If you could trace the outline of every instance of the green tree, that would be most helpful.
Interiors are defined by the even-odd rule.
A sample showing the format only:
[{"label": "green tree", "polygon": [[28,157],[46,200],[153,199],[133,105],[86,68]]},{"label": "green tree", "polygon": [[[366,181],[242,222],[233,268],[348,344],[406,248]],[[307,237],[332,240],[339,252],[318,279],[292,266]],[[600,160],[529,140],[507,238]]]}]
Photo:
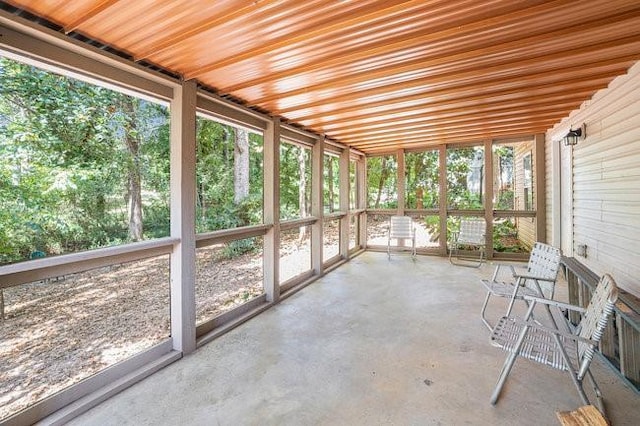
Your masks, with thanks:
[{"label": "green tree", "polygon": [[368,206],[375,208],[395,208],[397,205],[397,162],[395,156],[383,156],[379,157],[371,157],[367,158],[367,182]]},{"label": "green tree", "polygon": [[1,223],[2,263],[23,260],[37,252],[52,254],[74,251],[143,238],[142,187],[146,179],[148,192],[166,214],[164,234],[168,234],[168,126],[166,108],[101,87],[49,72],[4,58],[0,58],[0,190],[2,194]]}]

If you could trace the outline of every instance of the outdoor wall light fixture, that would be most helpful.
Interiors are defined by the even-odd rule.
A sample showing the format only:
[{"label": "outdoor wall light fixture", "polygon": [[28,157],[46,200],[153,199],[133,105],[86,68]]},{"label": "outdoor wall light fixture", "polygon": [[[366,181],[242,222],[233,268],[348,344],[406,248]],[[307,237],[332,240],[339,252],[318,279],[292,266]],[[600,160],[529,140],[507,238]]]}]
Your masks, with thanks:
[{"label": "outdoor wall light fixture", "polygon": [[563,137],[563,141],[565,146],[572,146],[577,145],[579,140],[583,140],[586,136],[586,127],[583,122],[582,126],[576,129],[570,129],[568,133]]}]

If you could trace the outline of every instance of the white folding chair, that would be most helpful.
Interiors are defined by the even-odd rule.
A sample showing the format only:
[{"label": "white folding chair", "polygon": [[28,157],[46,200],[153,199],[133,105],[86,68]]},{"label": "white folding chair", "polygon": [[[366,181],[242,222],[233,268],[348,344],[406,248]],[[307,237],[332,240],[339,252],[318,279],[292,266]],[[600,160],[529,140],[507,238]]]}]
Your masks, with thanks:
[{"label": "white folding chair", "polygon": [[[600,280],[586,309],[556,301],[530,296],[524,297],[530,304],[524,320],[504,316],[500,319],[493,331],[491,339],[493,345],[510,352],[500,373],[496,387],[491,397],[491,403],[496,404],[508,376],[516,360],[520,356],[547,366],[568,372],[584,405],[591,404],[583,388],[583,379],[588,376],[592,384],[600,411],[605,415],[601,392],[589,368],[614,307],[618,294],[616,283],[610,275],[605,274]],[[571,332],[562,331],[557,328],[544,327],[531,319],[536,304],[543,304],[582,313],[582,319],[577,327]],[[570,323],[566,319],[566,329],[572,330]]]},{"label": "white folding chair", "polygon": [[[554,297],[555,285],[560,265],[561,257],[561,250],[543,243],[536,242],[531,252],[528,263],[525,268],[518,271],[515,265],[497,265],[491,280],[480,280],[487,290],[487,293],[481,311],[481,318],[485,325],[492,331],[493,327],[486,318],[486,309],[491,296],[510,298],[505,316],[509,316],[513,307],[515,300],[522,300],[525,295],[544,297],[550,299]],[[511,273],[510,281],[499,281],[500,273],[503,268],[509,268]]]},{"label": "white folding chair", "polygon": [[[462,218],[460,224],[459,231],[453,232],[452,239],[450,243],[449,260],[452,264],[462,266],[480,267],[484,261],[485,255],[486,240],[485,236],[486,232],[486,225],[484,219],[476,218]],[[469,246],[478,247],[479,251],[479,258],[475,259],[471,259],[467,257],[461,257],[460,250],[461,245],[462,247]],[[456,261],[453,260],[455,257]]]},{"label": "white folding chair", "polygon": [[394,239],[398,242],[406,240],[411,240],[412,244],[412,252],[411,250],[412,257],[416,257],[416,242],[415,240],[416,230],[413,224],[411,217],[405,216],[391,216],[388,237],[388,244],[387,248],[388,256],[390,260],[391,254],[391,240]]}]

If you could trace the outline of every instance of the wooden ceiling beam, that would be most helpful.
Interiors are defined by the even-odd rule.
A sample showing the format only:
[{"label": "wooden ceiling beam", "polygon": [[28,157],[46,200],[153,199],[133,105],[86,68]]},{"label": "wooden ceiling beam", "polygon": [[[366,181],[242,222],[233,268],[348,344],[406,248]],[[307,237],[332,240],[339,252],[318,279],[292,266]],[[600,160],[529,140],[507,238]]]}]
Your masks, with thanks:
[{"label": "wooden ceiling beam", "polygon": [[[199,68],[185,71],[186,78],[196,78],[201,75],[266,53],[272,52],[278,49],[290,48],[301,42],[312,43],[320,37],[326,37],[334,32],[344,31],[348,28],[356,27],[366,27],[372,21],[379,21],[383,23],[399,13],[405,13],[414,9],[423,9],[430,4],[422,0],[396,0],[391,2],[386,2],[392,5],[381,8],[374,8],[368,13],[355,15],[346,13],[329,24],[320,26],[314,29],[303,29],[291,34],[287,34],[278,38],[236,54],[211,63]],[[431,7],[436,6],[431,3]]]},{"label": "wooden ceiling beam", "polygon": [[[636,42],[640,37],[640,8],[621,17],[617,15],[588,24],[584,23],[576,27],[568,27],[548,33],[524,37],[520,39],[464,50],[445,51],[434,55],[425,57],[421,56],[410,60],[405,60],[377,68],[351,72],[346,75],[332,73],[332,78],[292,90],[278,92],[252,101],[253,105],[260,105],[279,98],[284,98],[329,89],[341,91],[342,88],[406,73],[419,71],[426,68],[440,66],[449,66],[452,71],[463,63],[473,64],[477,67],[485,67],[491,64],[517,61],[529,57],[564,52],[565,55],[590,45],[613,41],[624,42],[626,37],[636,37]],[[223,93],[232,93],[251,86],[246,84],[218,88]],[[633,31],[620,29],[628,25],[638,29]],[[568,40],[563,43],[558,42],[564,38]],[[457,64],[456,68],[451,64]]]},{"label": "wooden ceiling beam", "polygon": [[[415,47],[416,44],[428,44],[445,37],[460,33],[463,27],[469,31],[473,24],[473,29],[484,28],[490,23],[485,19],[477,23],[470,22],[465,12],[478,6],[470,2],[450,2],[442,3],[417,0],[375,11],[368,15],[342,20],[337,20],[330,25],[325,25],[314,30],[301,32],[297,38],[289,36],[282,40],[272,41],[268,44],[244,51],[240,55],[232,56],[197,69],[188,70],[187,74],[194,78],[231,64],[279,49],[302,49],[312,43],[317,43],[339,47],[339,41],[345,43],[351,40],[354,32],[375,31],[377,20],[377,26],[385,28],[395,14],[409,15],[402,23],[419,22],[426,19],[433,21],[439,17],[438,12],[450,18],[443,29],[422,25],[413,25],[421,29],[403,34],[399,36],[394,32],[392,37],[379,38],[375,41],[364,46],[358,43],[357,47],[326,49],[327,54],[311,57],[304,65],[291,68],[276,74],[280,79],[284,75],[290,77],[312,69],[316,69],[321,65],[326,68],[344,64],[344,58],[348,57],[353,61],[385,53],[390,51]],[[492,7],[492,11],[499,17],[501,13],[514,13],[513,8],[495,2],[491,5],[485,4],[486,8]],[[537,9],[528,12],[527,16],[542,12]],[[533,7],[515,12],[523,15]],[[568,0],[556,0],[554,4],[567,3]],[[458,11],[457,16],[452,16],[451,9]],[[529,3],[547,3],[543,0]]]},{"label": "wooden ceiling beam", "polygon": [[221,24],[227,22],[243,17],[252,12],[258,9],[267,7],[280,1],[281,0],[264,0],[260,1],[249,1],[247,5],[243,7],[229,9],[213,18],[208,17],[199,23],[194,23],[187,31],[181,29],[167,36],[163,37],[148,48],[137,51],[134,57],[136,61],[148,58],[164,51],[171,47],[192,37],[196,36]]},{"label": "wooden ceiling beam", "polygon": [[[449,147],[454,148],[460,145],[465,146],[482,145],[488,137],[481,135],[475,136],[462,140],[458,138],[437,138],[425,140],[421,142],[416,142],[400,145],[393,147],[382,147],[375,149],[368,150],[365,155],[370,157],[384,155],[394,155],[400,148],[406,152],[418,152],[436,149],[443,144]],[[497,136],[497,140],[504,138],[522,139],[531,138],[534,136],[528,133],[520,134],[505,133]]]},{"label": "wooden ceiling beam", "polygon": [[[321,55],[305,64],[269,74],[269,75],[248,80],[220,89],[225,93],[233,92],[258,85],[282,80],[303,74],[312,71],[336,68],[344,65],[346,57],[352,63],[388,53],[411,49],[418,49],[433,46],[445,40],[454,45],[455,38],[463,38],[473,34],[489,33],[499,28],[504,35],[504,26],[508,26],[511,40],[518,40],[524,32],[521,25],[526,25],[528,19],[547,13],[555,14],[555,21],[550,18],[545,22],[558,24],[561,19],[563,27],[585,25],[585,20],[589,12],[589,8],[585,7],[578,13],[567,14],[557,10],[569,2],[562,0],[547,3],[522,9],[460,25],[453,21],[451,26],[444,28],[439,31],[427,26],[413,33],[389,39],[385,38],[366,46],[359,46],[349,49],[339,49],[340,43],[335,43],[337,48],[331,49],[332,55]],[[626,11],[630,8],[637,7],[631,0],[619,5],[614,13]],[[595,7],[602,9],[601,5],[590,3]],[[544,34],[552,31],[539,30]],[[200,71],[199,76],[206,73]],[[516,25],[519,21],[521,26]],[[613,12],[609,9],[608,13]]]},{"label": "wooden ceiling beam", "polygon": [[[439,124],[448,124],[454,122],[482,119],[495,117],[508,119],[511,117],[518,117],[524,114],[528,114],[532,115],[563,112],[569,108],[579,105],[575,101],[564,103],[556,103],[552,102],[543,104],[534,108],[527,106],[515,109],[506,109],[488,112],[480,112],[474,111],[458,112],[451,114],[431,115],[422,119],[417,119],[401,125],[402,130],[415,130],[429,127]],[[333,132],[332,134],[337,138],[349,137],[354,138],[375,136],[381,134],[394,134],[398,129],[399,125],[393,124],[389,124],[382,127],[375,128],[356,131]]]},{"label": "wooden ceiling beam", "polygon": [[558,110],[549,112],[542,114],[517,114],[507,117],[498,117],[492,118],[472,117],[461,120],[449,120],[441,122],[431,122],[413,128],[401,127],[394,132],[390,131],[380,134],[374,134],[355,137],[351,135],[346,136],[340,139],[347,143],[374,142],[392,137],[407,137],[413,135],[419,135],[434,129],[461,128],[474,126],[481,122],[484,125],[503,124],[523,122],[536,120],[538,121],[556,120],[563,115],[564,110]]},{"label": "wooden ceiling beam", "polygon": [[[501,84],[507,81],[517,81],[521,78],[537,78],[555,77],[560,79],[562,75],[588,75],[598,69],[614,68],[620,70],[625,69],[638,59],[640,55],[630,55],[625,51],[620,52],[618,48],[609,56],[605,51],[601,56],[609,58],[602,60],[602,57],[584,61],[579,65],[568,67],[556,61],[552,58],[539,58],[484,68],[480,75],[477,69],[465,71],[461,70],[409,80],[364,90],[358,90],[337,95],[310,102],[279,108],[275,105],[260,105],[282,115],[325,105],[329,102],[333,104],[342,103],[348,103],[355,108],[368,102],[368,98],[379,97],[401,97],[403,92],[411,91],[413,93],[427,93],[433,86],[437,86],[437,90],[447,90],[493,83],[495,79],[500,79]],[[526,72],[522,74],[524,68]]]},{"label": "wooden ceiling beam", "polygon": [[445,107],[440,110],[422,112],[409,116],[394,120],[383,120],[367,123],[353,124],[349,126],[343,126],[335,129],[330,133],[338,135],[351,134],[355,132],[366,133],[370,131],[390,129],[405,125],[409,125],[425,123],[433,119],[452,117],[479,112],[483,112],[500,115],[508,112],[512,110],[521,110],[525,108],[530,107],[532,111],[538,111],[542,108],[547,107],[552,108],[556,105],[564,105],[569,111],[579,106],[583,102],[563,94],[554,97],[550,97],[542,101],[538,100],[521,99],[514,101],[505,101],[492,104],[487,104],[480,109],[476,106],[458,107]]},{"label": "wooden ceiling beam", "polygon": [[501,101],[519,101],[524,102],[538,99],[542,101],[547,97],[556,95],[563,96],[567,99],[579,99],[575,93],[580,92],[593,93],[607,86],[610,79],[596,81],[582,82],[565,86],[551,86],[516,92],[508,91],[502,94],[487,97],[480,95],[464,100],[457,100],[453,102],[443,101],[431,106],[427,101],[421,106],[415,106],[391,109],[385,111],[355,115],[334,119],[328,117],[323,121],[301,121],[299,122],[310,127],[320,127],[326,130],[335,130],[341,127],[349,127],[351,122],[355,125],[374,121],[400,119],[404,117],[413,116],[429,112],[431,108],[440,106],[452,109],[459,107],[474,107],[481,110],[485,105],[489,106]]},{"label": "wooden ceiling beam", "polygon": [[583,83],[590,81],[610,80],[624,72],[625,68],[621,67],[598,72],[594,70],[592,75],[584,76],[579,73],[573,76],[560,73],[556,75],[551,72],[541,78],[534,76],[520,78],[516,77],[494,81],[487,83],[468,84],[458,87],[447,88],[413,94],[402,97],[394,97],[376,102],[372,102],[368,105],[350,105],[342,108],[336,107],[330,109],[330,113],[324,112],[300,116],[294,115],[290,118],[296,121],[305,122],[324,118],[328,115],[335,116],[356,112],[372,111],[378,109],[394,109],[418,105],[422,106],[440,102],[450,103],[459,100],[497,97],[536,90],[546,87],[564,87],[571,84]]},{"label": "wooden ceiling beam", "polygon": [[459,127],[454,125],[441,127],[430,131],[425,131],[419,134],[414,135],[404,136],[400,133],[396,136],[390,136],[385,139],[374,141],[352,142],[344,139],[343,143],[363,149],[373,146],[380,146],[386,144],[392,144],[390,145],[415,141],[419,141],[425,138],[444,135],[455,136],[480,133],[488,135],[506,130],[527,131],[531,128],[541,128],[548,129],[557,119],[545,119],[543,120],[533,120],[528,122],[500,124],[494,123],[476,123],[466,126]]},{"label": "wooden ceiling beam", "polygon": [[121,0],[101,0],[103,1],[96,2],[90,9],[67,24],[63,28],[64,33],[68,34],[73,31],[74,31],[79,27],[85,22],[101,13],[103,11],[114,5]]},{"label": "wooden ceiling beam", "polygon": [[545,127],[527,129],[522,131],[512,130],[505,130],[493,132],[491,134],[484,132],[468,133],[464,135],[443,135],[426,137],[418,141],[389,143],[363,149],[358,148],[358,144],[350,147],[361,150],[366,154],[370,154],[393,153],[399,149],[414,149],[423,146],[431,146],[445,144],[451,144],[455,145],[462,144],[467,144],[476,142],[481,143],[488,139],[492,140],[504,137],[526,137],[545,132],[548,129]]}]

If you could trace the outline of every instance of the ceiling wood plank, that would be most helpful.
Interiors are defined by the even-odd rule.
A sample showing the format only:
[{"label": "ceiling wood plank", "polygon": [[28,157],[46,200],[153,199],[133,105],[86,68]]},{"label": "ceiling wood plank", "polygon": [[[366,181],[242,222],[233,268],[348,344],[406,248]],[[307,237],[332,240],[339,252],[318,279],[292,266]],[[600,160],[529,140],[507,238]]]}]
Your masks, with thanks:
[{"label": "ceiling wood plank", "polygon": [[[319,82],[296,89],[278,92],[270,97],[265,97],[255,100],[256,106],[277,98],[283,98],[326,89],[360,84],[364,82],[419,70],[429,67],[440,66],[463,61],[497,62],[502,63],[550,53],[569,52],[584,46],[624,38],[621,34],[640,35],[640,4],[638,9],[619,16],[612,16],[589,23],[582,23],[574,27],[568,26],[552,32],[530,36],[525,34],[514,40],[484,45],[480,42],[478,47],[464,50],[456,49],[453,39],[447,50],[438,54],[401,61],[373,69],[359,69],[346,75],[328,73],[330,77]],[[218,88],[223,93],[232,93],[249,86],[250,82],[245,82],[239,85]],[[632,31],[620,30],[622,24],[636,29]],[[264,83],[275,83],[274,79]]]},{"label": "ceiling wood plank", "polygon": [[83,23],[92,18],[98,15],[103,11],[114,5],[121,0],[103,0],[97,2],[85,13],[79,16],[68,24],[64,26],[63,31],[67,34],[79,28]]},{"label": "ceiling wood plank", "polygon": [[[476,34],[481,31],[489,32],[508,24],[521,23],[526,23],[526,19],[547,13],[563,13],[561,7],[572,2],[565,0],[561,0],[538,4],[531,4],[519,10],[513,10],[507,9],[503,14],[497,13],[490,17],[461,25],[453,19],[448,27],[439,30],[424,24],[421,29],[411,33],[394,37],[379,39],[367,45],[343,50],[338,43],[329,56],[323,55],[315,55],[316,60],[311,60],[303,65],[272,73],[261,78],[246,81],[234,86],[223,88],[222,90],[232,92],[251,86],[275,81],[303,74],[313,70],[337,68],[344,63],[346,57],[352,62],[373,57],[392,51],[426,46],[450,38],[463,36],[469,34]],[[578,14],[564,15],[569,16],[579,22],[582,16]],[[619,4],[622,11],[629,5]],[[565,20],[567,26],[571,23]]]},{"label": "ceiling wood plank", "polygon": [[[543,87],[556,86],[564,87],[569,84],[605,79],[610,79],[624,72],[628,67],[626,63],[624,65],[606,66],[604,71],[600,71],[597,67],[577,67],[569,71],[551,71],[546,73],[527,75],[501,79],[493,79],[487,83],[475,82],[449,87],[439,88],[397,97],[390,96],[385,99],[376,101],[371,100],[362,104],[357,103],[340,108],[334,101],[328,102],[330,112],[317,112],[313,114],[305,115],[292,114],[287,117],[293,120],[303,122],[320,120],[327,115],[338,116],[366,110],[385,108],[397,108],[404,105],[419,104],[423,106],[441,101],[449,103],[461,99],[496,96],[500,96],[512,93],[521,93]],[[504,90],[503,87],[510,87]]]}]

